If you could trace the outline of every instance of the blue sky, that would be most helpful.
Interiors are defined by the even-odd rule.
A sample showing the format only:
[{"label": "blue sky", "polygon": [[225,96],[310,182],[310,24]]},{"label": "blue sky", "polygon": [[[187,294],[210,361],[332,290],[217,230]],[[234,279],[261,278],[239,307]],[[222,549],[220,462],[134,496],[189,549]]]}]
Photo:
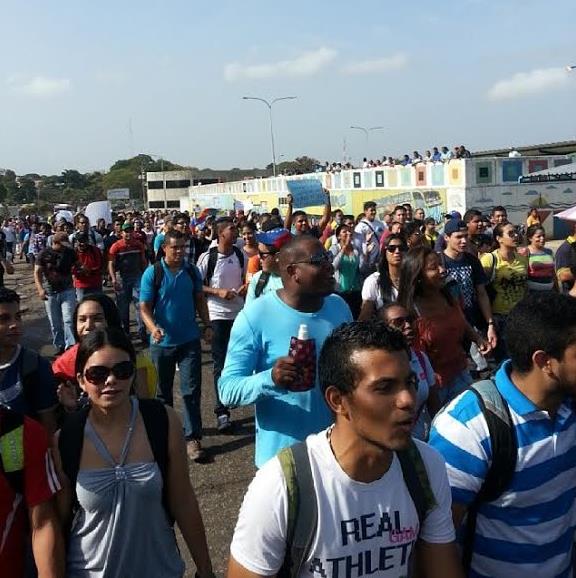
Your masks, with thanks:
[{"label": "blue sky", "polygon": [[[70,167],[83,171],[107,169],[113,161],[146,151],[191,166],[219,168],[265,166],[271,159],[267,110],[262,103],[241,100],[242,96],[277,97],[297,95],[298,99],[274,105],[276,151],[279,161],[307,153],[321,160],[341,160],[344,138],[352,160],[386,154],[397,155],[438,145],[464,144],[472,150],[575,139],[576,72],[568,74],[563,67],[576,63],[576,3],[572,0],[462,0],[391,2],[367,0],[359,4],[337,0],[321,2],[295,0],[283,3],[256,0],[207,2],[176,0],[98,0],[22,0],[18,2],[0,0],[3,25],[0,45],[0,167],[23,172],[57,173]],[[349,130],[350,125],[385,127],[372,133],[368,143],[360,131]]]}]

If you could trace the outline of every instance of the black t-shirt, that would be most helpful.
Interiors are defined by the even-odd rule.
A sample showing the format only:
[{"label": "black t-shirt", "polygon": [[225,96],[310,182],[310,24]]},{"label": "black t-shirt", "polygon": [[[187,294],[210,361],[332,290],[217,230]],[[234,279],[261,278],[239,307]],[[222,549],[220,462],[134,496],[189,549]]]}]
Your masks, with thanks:
[{"label": "black t-shirt", "polygon": [[60,251],[56,251],[51,248],[47,248],[40,253],[38,257],[38,265],[42,268],[43,276],[43,285],[46,292],[51,294],[58,293],[73,287],[72,268],[76,261],[76,255],[73,249],[65,247]]},{"label": "black t-shirt", "polygon": [[477,301],[477,296],[476,287],[479,285],[485,285],[489,282],[483,268],[478,258],[468,253],[463,253],[459,259],[452,259],[443,252],[441,255],[441,263],[446,270],[447,278],[455,281],[457,285],[459,294],[461,298],[465,317],[472,323],[476,324],[480,313]]}]

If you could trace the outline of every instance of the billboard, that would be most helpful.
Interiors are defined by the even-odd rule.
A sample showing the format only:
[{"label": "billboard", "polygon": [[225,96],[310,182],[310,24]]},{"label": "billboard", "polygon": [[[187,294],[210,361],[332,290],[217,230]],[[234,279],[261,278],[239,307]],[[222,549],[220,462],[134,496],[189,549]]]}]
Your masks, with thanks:
[{"label": "billboard", "polygon": [[117,189],[112,189],[107,191],[107,200],[111,201],[126,200],[130,200],[130,190],[127,188],[119,188]]}]

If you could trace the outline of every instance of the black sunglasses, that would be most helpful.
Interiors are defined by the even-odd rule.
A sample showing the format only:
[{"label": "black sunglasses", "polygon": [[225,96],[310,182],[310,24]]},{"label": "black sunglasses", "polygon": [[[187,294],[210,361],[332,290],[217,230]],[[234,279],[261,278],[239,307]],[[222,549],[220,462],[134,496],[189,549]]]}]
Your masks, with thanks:
[{"label": "black sunglasses", "polygon": [[259,257],[262,259],[264,259],[270,256],[273,256],[277,254],[277,251],[270,251],[266,252],[262,251],[259,251]]},{"label": "black sunglasses", "polygon": [[317,267],[331,263],[332,259],[332,255],[324,250],[323,252],[315,254],[305,260],[294,262],[291,264],[309,264]]},{"label": "black sunglasses", "polygon": [[386,248],[387,252],[394,253],[398,251],[401,252],[406,252],[408,248],[404,245],[388,245]]},{"label": "black sunglasses", "polygon": [[110,368],[106,366],[95,365],[88,368],[84,371],[84,376],[87,381],[95,385],[100,385],[106,382],[111,373],[116,379],[125,380],[130,378],[134,375],[135,367],[131,361],[122,361]]}]

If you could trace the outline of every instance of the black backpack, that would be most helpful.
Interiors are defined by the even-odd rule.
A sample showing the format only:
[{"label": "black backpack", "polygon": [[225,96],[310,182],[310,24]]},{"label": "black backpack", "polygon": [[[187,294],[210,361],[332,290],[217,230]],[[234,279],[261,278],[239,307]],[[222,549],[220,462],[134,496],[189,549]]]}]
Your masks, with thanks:
[{"label": "black backpack", "polygon": [[[173,521],[168,504],[167,487],[169,460],[168,442],[169,438],[169,423],[168,416],[165,406],[161,401],[152,399],[140,399],[138,403],[145,427],[148,439],[153,455],[162,475],[163,484],[162,491],[162,503],[170,521],[173,525]],[[73,513],[77,510],[79,505],[76,493],[76,485],[84,439],[84,429],[90,408],[86,407],[68,415],[59,435],[58,444],[63,470],[69,480],[73,499]]]},{"label": "black backpack", "polygon": [[[214,273],[218,258],[218,247],[216,246],[209,249],[209,253],[207,267],[206,276],[204,280],[205,285],[209,286]],[[244,254],[237,246],[233,245],[233,251],[237,258],[239,262],[240,267],[243,272],[244,268]]]}]

